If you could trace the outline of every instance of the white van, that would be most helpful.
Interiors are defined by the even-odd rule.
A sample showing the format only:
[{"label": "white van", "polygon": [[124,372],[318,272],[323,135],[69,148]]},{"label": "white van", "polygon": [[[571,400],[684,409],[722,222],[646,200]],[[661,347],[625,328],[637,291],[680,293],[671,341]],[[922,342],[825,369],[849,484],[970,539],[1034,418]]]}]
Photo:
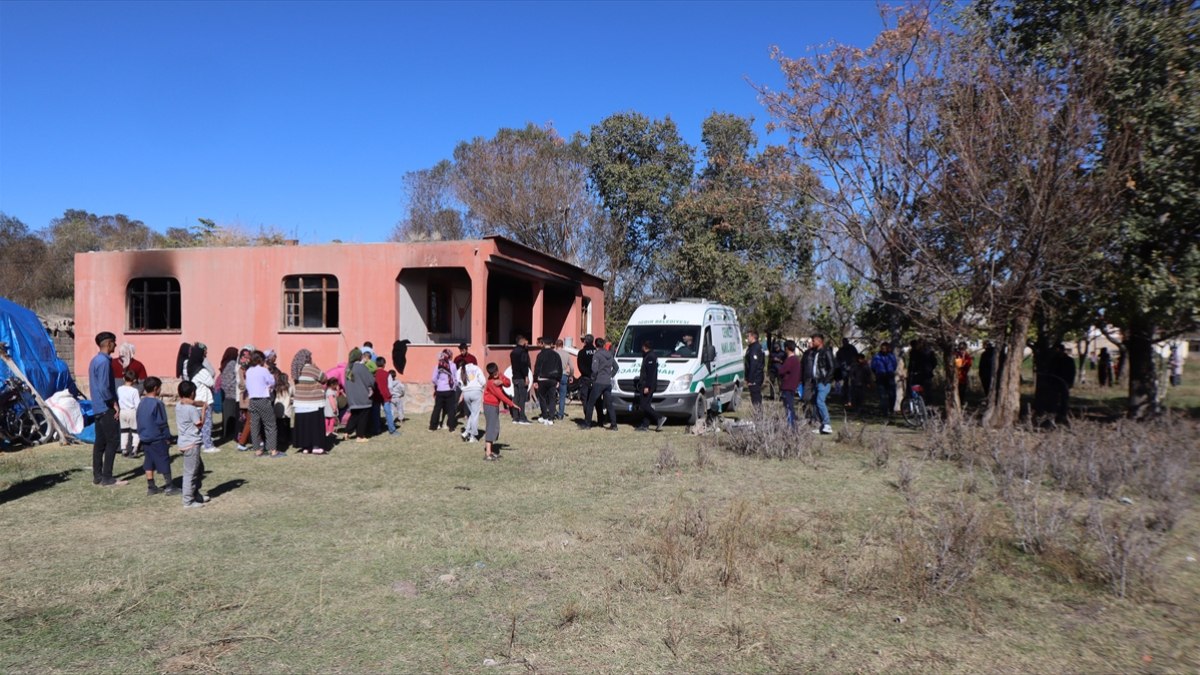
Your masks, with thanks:
[{"label": "white van", "polygon": [[651,400],[656,411],[669,417],[684,418],[691,424],[705,417],[708,410],[731,411],[737,408],[744,380],[744,368],[741,331],[734,308],[701,299],[678,299],[642,305],[635,310],[616,348],[616,358],[619,368],[613,387],[614,404],[620,412],[636,405],[636,389],[634,383],[640,372],[643,342],[649,340],[659,358],[659,377]]}]

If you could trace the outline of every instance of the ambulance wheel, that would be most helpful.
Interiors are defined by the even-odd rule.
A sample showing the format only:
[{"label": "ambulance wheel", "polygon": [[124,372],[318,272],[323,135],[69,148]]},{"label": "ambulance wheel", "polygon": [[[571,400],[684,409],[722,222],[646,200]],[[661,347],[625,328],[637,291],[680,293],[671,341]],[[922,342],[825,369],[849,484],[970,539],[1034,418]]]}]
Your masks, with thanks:
[{"label": "ambulance wheel", "polygon": [[696,397],[694,404],[693,410],[688,420],[688,426],[694,425],[699,421],[705,420],[707,415],[708,405],[704,392],[699,392]]}]

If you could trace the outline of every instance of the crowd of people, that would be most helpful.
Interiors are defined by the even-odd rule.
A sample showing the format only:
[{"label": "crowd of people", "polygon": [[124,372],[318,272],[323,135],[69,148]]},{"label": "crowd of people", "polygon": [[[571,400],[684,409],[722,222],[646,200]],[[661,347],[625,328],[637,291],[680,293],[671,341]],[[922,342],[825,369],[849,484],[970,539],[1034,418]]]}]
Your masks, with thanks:
[{"label": "crowd of people", "polygon": [[[929,341],[915,339],[909,345],[905,359],[901,359],[889,341],[882,341],[872,356],[862,352],[847,338],[836,351],[827,343],[824,334],[812,334],[804,348],[794,340],[778,341],[765,351],[755,330],[746,334],[747,347],[744,359],[744,372],[751,402],[756,411],[761,411],[764,386],[778,391],[788,424],[795,427],[802,423],[812,423],[813,433],[830,435],[833,431],[827,402],[831,395],[839,397],[846,411],[866,412],[868,395],[874,389],[880,415],[890,418],[897,409],[898,384],[926,393],[931,392],[938,365],[938,356]],[[990,342],[985,342],[977,362],[965,343],[959,343],[953,352],[956,387],[961,400],[968,395],[971,369],[976,366],[983,391],[989,391],[996,361],[996,350]],[[797,411],[799,402],[807,413],[802,417]]]},{"label": "crowd of people", "polygon": [[[116,455],[141,459],[149,494],[181,494],[184,507],[193,508],[206,503],[199,486],[204,470],[202,455],[220,452],[219,442],[234,440],[238,451],[266,458],[286,458],[290,447],[300,454],[325,455],[339,441],[366,443],[376,434],[400,434],[405,418],[406,386],[399,380],[407,361],[407,340],[395,342],[392,355],[399,372],[367,342],[349,351],[346,362],[322,371],[308,349],[299,349],[284,372],[274,350],[261,351],[251,344],[226,348],[215,367],[203,342],[181,344],[175,366],[178,402],[174,407],[176,434],[172,436],[162,395],[163,379],[149,374],[129,342],[117,346],[114,333],[104,331],[95,337],[98,350],[88,369],[96,436],[93,452],[93,483],[103,486],[125,485],[112,474]],[[584,407],[579,427],[617,429],[612,389],[617,367],[610,342],[587,334],[575,356],[565,349],[562,339],[539,338],[537,358],[531,363],[528,341],[520,335],[509,355],[508,375],[494,362],[481,366],[464,342],[456,353],[443,349],[430,376],[434,401],[428,431],[450,430],[467,443],[484,442],[484,460],[498,461],[501,411],[506,408],[513,424],[531,425],[526,411],[531,392],[537,399],[539,424],[550,425],[565,419],[567,397],[573,386]],[[661,429],[665,419],[653,410],[650,384],[641,398],[642,423],[637,430]],[[173,441],[184,459],[183,489],[174,487],[168,449]],[[640,382],[657,382],[657,356],[646,343]],[[214,429],[214,414],[220,412],[220,426]]]},{"label": "crowd of people", "polygon": [[[237,450],[257,457],[286,458],[289,447],[301,454],[326,455],[338,441],[368,442],[373,435],[400,433],[405,419],[406,386],[400,380],[407,362],[407,339],[392,344],[393,369],[368,341],[350,351],[345,362],[323,371],[306,348],[297,352],[284,372],[274,350],[261,351],[253,345],[226,348],[215,367],[203,342],[181,344],[174,375],[179,381],[175,410],[177,437],[171,437],[161,396],[162,378],[149,375],[130,342],[118,345],[111,331],[95,336],[99,352],[88,365],[96,435],[93,457],[93,483],[105,486],[126,484],[112,476],[115,455],[142,459],[149,494],[181,494],[173,485],[167,447],[173,439],[184,457],[183,502],[188,508],[205,503],[199,489],[204,454],[219,452],[218,442],[235,439]],[[513,425],[531,425],[527,410],[531,394],[536,398],[539,424],[548,425],[564,420],[569,393],[575,391],[583,408],[579,428],[618,429],[612,391],[618,368],[611,341],[585,334],[581,348],[573,355],[560,339],[539,338],[537,356],[531,362],[528,339],[517,335],[506,372],[495,362],[481,366],[466,344],[442,350],[429,378],[434,399],[427,430],[456,432],[466,443],[484,442],[484,460],[499,460],[500,416],[505,409]],[[813,433],[833,433],[827,400],[836,395],[848,411],[866,411],[868,392],[876,390],[879,413],[889,418],[897,408],[897,383],[920,392],[930,392],[939,360],[930,342],[913,339],[903,360],[885,340],[869,358],[847,339],[835,352],[822,334],[813,334],[804,348],[792,339],[764,348],[756,331],[747,332],[743,375],[752,406],[761,413],[764,385],[777,386],[788,425],[811,424]],[[1043,409],[1065,417],[1076,364],[1061,345],[1042,359],[1036,374],[1045,380]],[[991,390],[993,376],[1003,371],[1005,358],[987,341],[976,359],[963,342],[952,353],[959,398],[967,397],[973,367],[985,393]],[[635,386],[638,431],[661,430],[667,418],[654,409],[653,396],[658,379],[658,357],[649,340],[641,345],[642,360]],[[1108,386],[1116,373],[1106,348],[1096,357],[1100,386]],[[1171,377],[1177,384],[1182,360],[1174,357]],[[221,412],[221,426],[214,429],[214,412]],[[166,482],[160,489],[156,475]]]}]

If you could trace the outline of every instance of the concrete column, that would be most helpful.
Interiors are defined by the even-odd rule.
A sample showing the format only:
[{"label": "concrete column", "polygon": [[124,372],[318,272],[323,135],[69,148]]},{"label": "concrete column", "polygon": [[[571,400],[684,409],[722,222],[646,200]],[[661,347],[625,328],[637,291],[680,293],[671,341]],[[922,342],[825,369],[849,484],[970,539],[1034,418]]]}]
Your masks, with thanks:
[{"label": "concrete column", "polygon": [[483,358],[487,356],[485,346],[487,342],[487,334],[486,329],[488,300],[487,296],[488,280],[488,270],[480,251],[476,247],[473,262],[469,270],[469,274],[471,281],[471,332],[470,341],[472,351]]}]

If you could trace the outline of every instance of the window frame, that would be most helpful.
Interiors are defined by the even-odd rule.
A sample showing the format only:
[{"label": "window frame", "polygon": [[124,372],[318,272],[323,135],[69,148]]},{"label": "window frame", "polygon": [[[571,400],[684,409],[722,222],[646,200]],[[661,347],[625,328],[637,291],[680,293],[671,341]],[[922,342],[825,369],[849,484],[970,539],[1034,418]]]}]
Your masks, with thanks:
[{"label": "window frame", "polygon": [[[340,332],[340,285],[336,274],[293,274],[283,276],[281,280],[281,312],[280,317],[281,325],[280,332]],[[305,295],[319,293],[321,297],[321,326],[304,327],[305,311]],[[335,325],[329,325],[330,293],[336,296],[337,309],[336,316],[337,321]],[[318,289],[305,289],[305,280],[319,279],[322,286]],[[295,315],[298,325],[289,325],[292,308],[295,308]],[[289,282],[295,282],[295,288],[289,288]],[[294,293],[296,297],[294,302],[288,296]]]},{"label": "window frame", "polygon": [[[161,333],[166,334],[177,334],[182,332],[182,298],[181,285],[177,277],[169,276],[145,276],[132,278],[127,282],[125,298],[126,309],[125,314],[126,333],[145,334]],[[166,296],[167,326],[162,328],[150,328],[150,303],[148,299],[152,296]],[[135,294],[141,298],[141,327],[135,327],[133,320]],[[151,282],[159,282],[166,281],[166,290],[151,290],[150,286]],[[140,282],[144,285],[140,290],[133,287]]]}]

